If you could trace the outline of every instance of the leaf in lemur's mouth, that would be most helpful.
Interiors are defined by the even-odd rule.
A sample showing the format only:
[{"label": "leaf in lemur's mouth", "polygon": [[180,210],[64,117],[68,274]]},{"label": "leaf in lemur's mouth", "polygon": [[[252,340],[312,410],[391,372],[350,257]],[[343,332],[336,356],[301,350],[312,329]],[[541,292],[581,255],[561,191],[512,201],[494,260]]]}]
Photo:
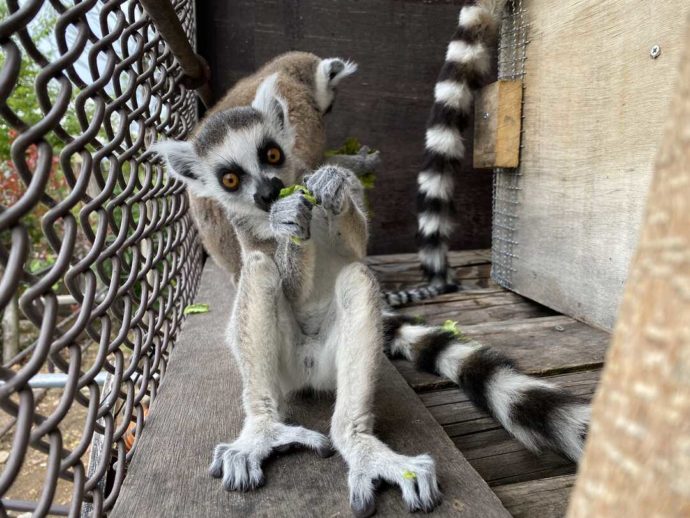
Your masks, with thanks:
[{"label": "leaf in lemur's mouth", "polygon": [[203,303],[195,303],[197,304],[192,304],[185,307],[183,311],[184,315],[205,313],[209,312],[209,304]]},{"label": "leaf in lemur's mouth", "polygon": [[311,192],[303,185],[299,184],[297,184],[281,189],[279,196],[281,199],[291,195],[299,190],[304,195],[305,199],[314,205],[317,205],[317,201]]}]

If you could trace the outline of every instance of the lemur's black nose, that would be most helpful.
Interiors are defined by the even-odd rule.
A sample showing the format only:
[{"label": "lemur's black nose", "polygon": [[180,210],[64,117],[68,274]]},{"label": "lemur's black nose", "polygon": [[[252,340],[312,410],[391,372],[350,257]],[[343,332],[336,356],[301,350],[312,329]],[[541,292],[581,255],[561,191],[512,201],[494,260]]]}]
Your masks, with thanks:
[{"label": "lemur's black nose", "polygon": [[264,211],[268,211],[271,205],[279,196],[280,192],[284,187],[283,182],[277,178],[272,178],[269,180],[263,180],[258,186],[254,198],[255,204]]}]

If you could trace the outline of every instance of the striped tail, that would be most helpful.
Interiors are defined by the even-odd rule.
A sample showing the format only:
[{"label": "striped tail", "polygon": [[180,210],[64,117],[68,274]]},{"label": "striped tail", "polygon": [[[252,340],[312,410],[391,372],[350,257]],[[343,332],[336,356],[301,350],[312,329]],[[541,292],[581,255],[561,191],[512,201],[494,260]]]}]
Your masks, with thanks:
[{"label": "striped tail", "polygon": [[478,0],[476,4],[463,7],[460,12],[458,27],[448,46],[445,61],[434,89],[434,103],[427,123],[424,166],[418,176],[418,226],[419,254],[423,269],[432,287],[442,288],[452,282],[447,263],[448,242],[453,226],[453,214],[454,173],[465,156],[465,149],[461,133],[467,126],[470,119],[474,92],[484,83],[491,69],[491,48],[496,38],[499,23],[505,0]]},{"label": "striped tail", "polygon": [[441,294],[457,291],[458,287],[454,285],[448,285],[444,287],[439,287],[428,285],[395,291],[385,291],[382,295],[386,303],[390,307],[396,307],[408,304],[416,303],[421,301],[435,297]]},{"label": "striped tail", "polygon": [[476,406],[491,414],[510,433],[530,450],[537,452],[547,449],[554,450],[577,462],[581,456],[589,422],[590,404],[550,383],[521,373],[513,362],[501,353],[444,328],[419,325],[415,319],[395,314],[385,313],[383,319],[386,352],[393,356],[401,356],[415,363],[419,370],[443,376],[457,383]]}]

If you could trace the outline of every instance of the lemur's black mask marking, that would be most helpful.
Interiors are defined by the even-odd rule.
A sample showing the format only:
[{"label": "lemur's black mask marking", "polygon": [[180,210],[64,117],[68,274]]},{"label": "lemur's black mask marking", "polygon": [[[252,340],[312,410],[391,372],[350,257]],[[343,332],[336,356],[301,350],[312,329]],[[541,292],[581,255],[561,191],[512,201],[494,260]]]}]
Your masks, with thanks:
[{"label": "lemur's black mask marking", "polygon": [[279,178],[263,179],[257,187],[257,191],[254,197],[255,204],[264,211],[268,211],[273,202],[278,199],[281,190],[285,187],[282,181]]}]

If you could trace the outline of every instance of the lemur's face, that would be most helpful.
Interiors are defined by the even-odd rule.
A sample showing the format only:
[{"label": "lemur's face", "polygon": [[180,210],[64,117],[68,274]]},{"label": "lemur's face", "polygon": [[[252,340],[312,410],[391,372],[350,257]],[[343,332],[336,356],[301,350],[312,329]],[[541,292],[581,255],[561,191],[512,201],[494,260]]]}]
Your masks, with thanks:
[{"label": "lemur's face", "polygon": [[288,121],[286,105],[275,94],[275,76],[263,82],[251,107],[235,108],[214,114],[207,119],[191,142],[164,142],[156,145],[156,151],[165,157],[171,174],[182,179],[197,196],[214,198],[233,214],[244,216],[264,216],[283,187],[294,184],[301,172],[297,162],[292,155],[294,136]]}]

